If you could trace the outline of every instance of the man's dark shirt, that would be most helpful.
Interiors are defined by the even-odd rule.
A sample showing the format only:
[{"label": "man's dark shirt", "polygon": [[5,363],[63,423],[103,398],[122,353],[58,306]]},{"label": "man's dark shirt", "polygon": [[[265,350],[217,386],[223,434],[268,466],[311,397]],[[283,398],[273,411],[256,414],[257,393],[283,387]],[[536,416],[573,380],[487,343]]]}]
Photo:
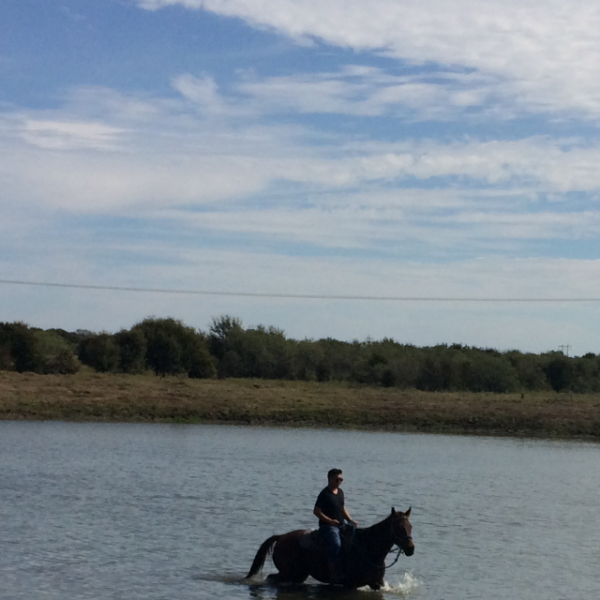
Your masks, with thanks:
[{"label": "man's dark shirt", "polygon": [[[321,509],[324,514],[331,519],[335,519],[342,525],[344,521],[344,492],[338,488],[338,493],[334,494],[327,486],[320,493],[315,504],[315,508],[317,507]],[[327,526],[327,524],[319,518],[319,526]]]}]

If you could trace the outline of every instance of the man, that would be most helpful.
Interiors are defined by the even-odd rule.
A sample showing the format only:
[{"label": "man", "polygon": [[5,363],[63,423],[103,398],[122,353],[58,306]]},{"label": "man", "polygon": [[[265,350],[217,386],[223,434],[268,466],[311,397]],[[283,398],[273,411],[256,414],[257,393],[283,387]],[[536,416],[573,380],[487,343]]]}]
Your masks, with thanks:
[{"label": "man", "polygon": [[328,485],[319,493],[313,512],[319,520],[319,528],[328,543],[328,559],[330,583],[334,583],[341,547],[340,529],[346,519],[356,527],[357,523],[353,521],[345,506],[344,493],[340,486],[343,481],[342,470],[338,469],[331,469],[328,473]]}]

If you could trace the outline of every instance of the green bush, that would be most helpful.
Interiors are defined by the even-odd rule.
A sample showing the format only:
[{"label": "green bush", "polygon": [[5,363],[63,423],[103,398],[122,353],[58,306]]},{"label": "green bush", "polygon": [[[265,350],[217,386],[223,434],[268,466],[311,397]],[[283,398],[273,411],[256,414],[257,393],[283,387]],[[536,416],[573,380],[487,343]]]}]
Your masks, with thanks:
[{"label": "green bush", "polygon": [[473,355],[471,359],[463,362],[463,384],[466,389],[473,392],[482,392],[505,393],[515,391],[519,389],[519,382],[517,374],[509,361],[499,355],[478,353]]},{"label": "green bush", "polygon": [[81,362],[91,367],[100,372],[117,372],[120,358],[119,347],[113,336],[105,332],[91,335],[81,341],[79,345],[79,358]]},{"label": "green bush", "polygon": [[43,368],[43,361],[39,351],[38,340],[33,329],[24,323],[20,322],[12,323],[0,323],[0,344],[4,349],[3,353],[5,357],[2,361],[6,364],[11,364],[15,371],[20,372],[42,372]]},{"label": "green bush", "polygon": [[114,337],[119,349],[119,371],[132,374],[144,372],[146,365],[146,359],[147,343],[143,331],[139,329],[134,329],[130,330],[120,330]]},{"label": "green bush", "polygon": [[161,376],[183,374],[193,378],[234,377],[321,381],[337,381],[433,391],[509,392],[519,390],[547,390],[600,393],[600,356],[590,353],[578,358],[571,358],[558,351],[539,355],[512,350],[504,353],[488,348],[478,348],[457,344],[420,348],[388,338],[378,341],[340,341],[332,338],[295,340],[287,338],[283,331],[274,327],[259,326],[245,329],[240,319],[226,315],[213,320],[207,335],[172,318],[148,318],[128,330],[122,330],[113,336],[107,333],[95,334],[85,330],[70,332],[60,329],[42,331],[21,323],[0,323],[0,370],[31,371],[41,373],[75,373],[80,367],[75,350],[81,362],[99,371],[135,373],[151,370]]},{"label": "green bush", "polygon": [[185,326],[181,321],[170,318],[161,319],[149,318],[134,326],[133,331],[143,334],[146,344],[145,362],[147,367],[151,369],[159,376],[172,375],[187,373],[189,377],[202,378],[213,377],[216,372],[214,361],[209,352],[206,337],[201,333],[190,327]]},{"label": "green bush", "polygon": [[80,368],[80,363],[76,355],[74,345],[54,330],[36,330],[34,334],[37,339],[37,349],[42,372],[45,374],[75,374]]},{"label": "green bush", "polygon": [[572,362],[565,356],[561,353],[553,353],[547,362],[545,368],[546,377],[552,389],[556,391],[565,391],[570,389],[574,380],[574,372]]}]

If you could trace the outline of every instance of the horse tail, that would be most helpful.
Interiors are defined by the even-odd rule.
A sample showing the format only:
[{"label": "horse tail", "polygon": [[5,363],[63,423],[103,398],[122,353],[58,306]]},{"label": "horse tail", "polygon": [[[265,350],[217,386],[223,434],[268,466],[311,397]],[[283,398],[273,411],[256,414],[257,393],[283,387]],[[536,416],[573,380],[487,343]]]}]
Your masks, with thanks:
[{"label": "horse tail", "polygon": [[280,535],[274,535],[266,540],[260,547],[255,557],[249,572],[245,577],[245,580],[253,576],[261,570],[267,557],[272,551],[275,544],[282,536]]}]

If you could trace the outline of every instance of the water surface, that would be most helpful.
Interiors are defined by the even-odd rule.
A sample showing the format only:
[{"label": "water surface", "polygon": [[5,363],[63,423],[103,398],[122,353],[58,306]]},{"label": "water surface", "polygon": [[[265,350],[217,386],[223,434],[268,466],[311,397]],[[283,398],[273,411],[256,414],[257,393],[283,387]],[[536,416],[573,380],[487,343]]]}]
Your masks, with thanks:
[{"label": "water surface", "polygon": [[[264,600],[332,597],[332,591],[313,582],[302,588],[276,589],[261,583],[249,585],[241,581],[262,541],[274,533],[317,525],[311,511],[318,491],[326,484],[326,471],[334,465],[344,469],[346,500],[352,516],[366,526],[385,517],[393,506],[403,511],[411,505],[416,554],[402,559],[386,574],[387,587],[381,592],[337,593],[342,598],[417,598],[425,600],[507,600],[594,599],[600,597],[600,544],[597,529],[600,500],[600,445],[579,443],[422,435],[209,426],[0,422],[0,586],[3,600],[203,599]],[[274,570],[269,562],[264,573]]]}]

